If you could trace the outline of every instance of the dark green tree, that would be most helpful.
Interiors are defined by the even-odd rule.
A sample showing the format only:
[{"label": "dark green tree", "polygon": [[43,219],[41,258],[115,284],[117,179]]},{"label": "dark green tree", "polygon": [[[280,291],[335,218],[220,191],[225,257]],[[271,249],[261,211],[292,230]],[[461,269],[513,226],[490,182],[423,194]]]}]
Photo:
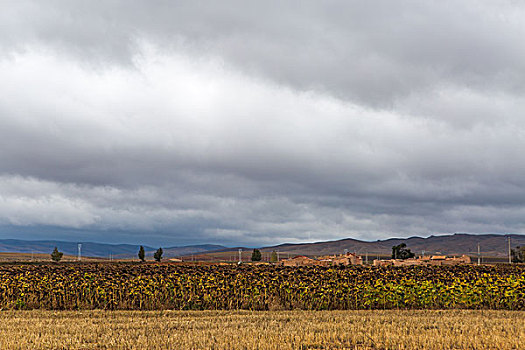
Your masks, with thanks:
[{"label": "dark green tree", "polygon": [[261,253],[258,249],[254,249],[252,253],[252,255],[251,260],[254,261],[261,261],[262,257]]},{"label": "dark green tree", "polygon": [[139,257],[140,261],[144,262],[145,260],[145,251],[143,246],[140,246],[138,254],[138,259]]},{"label": "dark green tree", "polygon": [[415,257],[415,254],[411,252],[411,250],[407,248],[405,242],[400,244],[392,247],[392,259],[406,259]]},{"label": "dark green tree", "polygon": [[51,257],[53,261],[58,262],[62,259],[63,255],[63,253],[58,251],[58,249],[56,246],[51,254]]},{"label": "dark green tree", "polygon": [[524,263],[525,261],[525,246],[517,246],[516,249],[511,249],[511,254],[512,262],[515,263]]},{"label": "dark green tree", "polygon": [[159,248],[154,254],[154,259],[158,262],[160,262],[162,258],[163,251],[162,248]]},{"label": "dark green tree", "polygon": [[275,263],[278,262],[278,257],[276,251],[272,251],[271,255],[270,260],[271,263]]}]

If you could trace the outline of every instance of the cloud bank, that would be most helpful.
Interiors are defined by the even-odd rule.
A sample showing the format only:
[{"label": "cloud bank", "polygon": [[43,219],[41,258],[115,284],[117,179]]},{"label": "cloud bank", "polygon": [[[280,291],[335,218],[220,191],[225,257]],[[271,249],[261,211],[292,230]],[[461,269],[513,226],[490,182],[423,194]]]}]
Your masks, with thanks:
[{"label": "cloud bank", "polygon": [[525,140],[525,48],[518,43],[525,33],[525,7],[513,1],[418,2],[412,1],[323,2],[303,1],[290,3],[235,1],[226,2],[68,1],[9,1],[0,3],[0,224],[5,235],[19,232],[18,238],[48,238],[140,242],[152,244],[216,243],[254,245],[346,238],[372,239],[454,232],[523,232],[525,225],[525,181],[523,177]]}]

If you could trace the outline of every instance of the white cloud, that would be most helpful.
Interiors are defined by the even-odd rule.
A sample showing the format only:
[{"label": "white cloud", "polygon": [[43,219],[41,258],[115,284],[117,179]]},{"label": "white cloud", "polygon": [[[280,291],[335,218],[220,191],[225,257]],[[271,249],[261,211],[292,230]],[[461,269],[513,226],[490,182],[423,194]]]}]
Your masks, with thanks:
[{"label": "white cloud", "polygon": [[525,50],[515,42],[525,33],[523,6],[511,2],[417,3],[344,4],[336,13],[330,6],[308,1],[293,11],[287,7],[277,10],[265,3],[199,8],[189,3],[152,5],[145,2],[77,3],[57,0],[48,6],[26,1],[0,4],[0,19],[4,34],[0,41],[0,224],[20,226],[55,226],[104,231],[148,232],[154,241],[172,237],[172,242],[222,240],[235,244],[330,239],[347,237],[370,238],[461,231],[515,231],[524,227],[520,214],[525,207],[523,178],[525,138],[523,61]]}]

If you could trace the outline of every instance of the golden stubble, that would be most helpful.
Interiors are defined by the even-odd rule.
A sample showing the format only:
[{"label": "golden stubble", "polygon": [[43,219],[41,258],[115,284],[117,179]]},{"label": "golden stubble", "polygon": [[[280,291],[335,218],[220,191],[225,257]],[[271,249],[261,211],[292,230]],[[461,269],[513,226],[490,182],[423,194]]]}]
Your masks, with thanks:
[{"label": "golden stubble", "polygon": [[524,349],[525,335],[525,311],[428,310],[321,311],[134,311],[44,311],[40,310],[16,311],[0,311],[0,349],[208,349]]}]

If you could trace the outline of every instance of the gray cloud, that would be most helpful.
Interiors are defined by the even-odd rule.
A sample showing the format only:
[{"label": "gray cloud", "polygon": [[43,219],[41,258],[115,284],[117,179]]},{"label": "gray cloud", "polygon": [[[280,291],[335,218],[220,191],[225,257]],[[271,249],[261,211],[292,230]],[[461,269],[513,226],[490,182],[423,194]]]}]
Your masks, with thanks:
[{"label": "gray cloud", "polygon": [[327,2],[301,1],[287,3],[232,1],[227,4],[205,1],[199,3],[160,1],[153,5],[146,1],[123,2],[92,1],[88,2],[54,1],[54,6],[28,1],[15,2],[6,7],[3,18],[6,29],[3,44],[22,49],[29,45],[42,44],[69,55],[75,55],[84,61],[124,63],[131,64],[136,53],[138,40],[145,40],[162,46],[189,51],[196,55],[217,55],[239,69],[303,89],[326,89],[340,98],[358,100],[371,105],[390,106],[413,91],[434,90],[436,86],[453,84],[462,87],[474,87],[491,91],[495,89],[523,92],[523,78],[513,73],[523,69],[525,50],[519,43],[524,33],[522,22],[525,8],[514,1],[465,1],[460,4],[450,1],[424,3],[413,1],[392,2],[383,0],[363,3],[332,1]]},{"label": "gray cloud", "polygon": [[15,1],[0,4],[0,77],[0,226],[26,228],[71,229],[99,240],[109,240],[107,232],[127,232],[133,242],[146,231],[149,244],[207,242],[234,244],[259,244],[352,237],[367,239],[448,232],[518,232],[524,229],[523,212],[525,208],[522,151],[524,147],[524,50],[519,40],[525,30],[525,8],[514,2],[342,2],[250,3],[178,2],[53,2]]}]

